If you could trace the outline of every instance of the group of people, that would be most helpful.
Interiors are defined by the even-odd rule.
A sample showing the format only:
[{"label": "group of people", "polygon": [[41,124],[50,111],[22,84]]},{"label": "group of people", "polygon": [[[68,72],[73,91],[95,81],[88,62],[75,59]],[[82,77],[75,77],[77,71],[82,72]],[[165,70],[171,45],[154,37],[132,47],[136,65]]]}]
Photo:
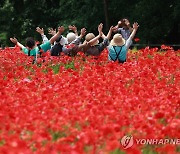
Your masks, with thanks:
[{"label": "group of people", "polygon": [[[98,33],[100,33],[96,36],[92,33],[90,33],[86,34],[86,29],[82,28],[79,36],[75,25],[67,27],[74,32],[69,32],[65,38],[62,34],[65,29],[63,26],[58,27],[57,33],[53,28],[49,29],[49,34],[53,35],[52,36],[49,41],[48,39],[44,33],[44,29],[42,28],[37,27],[36,30],[42,37],[43,42],[41,45],[37,45],[34,39],[30,37],[26,39],[26,46],[22,45],[16,38],[10,38],[11,41],[22,49],[22,50],[26,55],[35,57],[34,61],[36,61],[37,57],[43,53],[49,51],[50,51],[52,57],[53,56],[60,56],[62,52],[66,55],[70,56],[74,56],[80,51],[84,52],[87,55],[98,56],[103,52],[106,47],[108,51],[108,59],[111,61],[118,61],[119,63],[123,63],[126,61],[128,49],[132,45],[132,41],[136,33],[139,26],[137,22],[136,22],[131,26],[130,22],[126,19],[121,19],[115,27],[111,26],[107,35],[106,36],[103,32],[103,25],[102,23],[98,25]],[[103,40],[100,44],[99,42],[100,38],[104,39]],[[115,33],[112,39],[111,38],[112,33]],[[82,39],[85,35],[85,39],[82,43]]]}]

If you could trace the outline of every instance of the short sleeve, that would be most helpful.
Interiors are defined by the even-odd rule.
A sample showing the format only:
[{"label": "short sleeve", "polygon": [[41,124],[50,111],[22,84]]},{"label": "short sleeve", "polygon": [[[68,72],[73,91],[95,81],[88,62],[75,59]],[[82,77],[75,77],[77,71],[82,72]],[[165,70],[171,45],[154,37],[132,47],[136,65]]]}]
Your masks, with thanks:
[{"label": "short sleeve", "polygon": [[41,49],[45,52],[47,52],[50,48],[51,50],[51,46],[50,41],[47,41],[47,42],[40,45]]},{"label": "short sleeve", "polygon": [[47,35],[41,35],[42,38],[44,43],[48,42],[49,41],[47,37],[45,36]]},{"label": "short sleeve", "polygon": [[25,46],[24,48],[22,48],[23,53],[28,55],[28,50]]}]

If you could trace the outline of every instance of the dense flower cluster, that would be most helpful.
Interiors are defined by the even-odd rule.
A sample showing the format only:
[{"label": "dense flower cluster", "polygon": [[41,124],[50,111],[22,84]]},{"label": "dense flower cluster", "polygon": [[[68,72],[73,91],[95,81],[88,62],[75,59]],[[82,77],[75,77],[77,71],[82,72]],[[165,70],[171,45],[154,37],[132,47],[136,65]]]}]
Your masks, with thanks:
[{"label": "dense flower cluster", "polygon": [[140,50],[133,50],[129,52],[127,62],[120,64],[107,61],[107,51],[104,51],[99,58],[87,57],[80,53],[77,57],[51,57],[47,54],[44,60],[39,59],[37,64],[31,65],[32,59],[24,54],[17,48],[0,50],[0,152],[2,154],[14,154],[23,153],[27,154],[36,153],[41,153],[54,154],[58,152],[65,153],[79,154],[86,153],[118,153],[122,152],[135,153],[157,152],[161,153],[165,152],[171,154],[180,152],[180,145],[167,144],[165,145],[134,145],[130,148],[126,149],[123,148],[120,141],[124,135],[131,134],[135,138],[150,138],[154,139],[159,138],[163,139],[168,138],[180,138],[180,51],[175,51],[171,48],[162,45],[162,49],[148,47]]}]

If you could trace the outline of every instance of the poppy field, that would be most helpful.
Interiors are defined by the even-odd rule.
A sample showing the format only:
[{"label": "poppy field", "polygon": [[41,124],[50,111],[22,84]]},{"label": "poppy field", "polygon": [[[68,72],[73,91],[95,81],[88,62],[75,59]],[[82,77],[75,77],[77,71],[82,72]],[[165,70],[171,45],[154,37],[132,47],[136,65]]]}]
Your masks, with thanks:
[{"label": "poppy field", "polygon": [[32,64],[32,58],[23,54],[18,47],[10,48],[0,49],[0,154],[30,154],[34,153],[41,154],[56,154],[60,153],[81,154],[85,153],[100,154],[117,154],[130,153],[134,154],[147,153],[163,153],[174,154],[180,152],[180,144],[159,144],[154,145],[140,144],[135,144],[126,150],[121,143],[121,138],[126,135],[131,135],[135,138],[152,139],[180,139],[180,50],[176,50],[163,44],[160,48],[153,48],[147,47],[143,49],[129,51],[127,61],[123,64],[119,64],[115,62],[108,62],[106,49],[99,58],[93,57],[87,57],[81,53],[74,57],[60,56],[62,57],[50,57],[48,52],[45,57],[38,59],[37,64]]}]

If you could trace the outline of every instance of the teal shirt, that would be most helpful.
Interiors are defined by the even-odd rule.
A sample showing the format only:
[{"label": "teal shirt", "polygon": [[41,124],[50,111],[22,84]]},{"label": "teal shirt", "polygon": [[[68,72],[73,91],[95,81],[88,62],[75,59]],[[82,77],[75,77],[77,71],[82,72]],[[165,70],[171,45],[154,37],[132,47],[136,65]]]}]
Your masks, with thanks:
[{"label": "teal shirt", "polygon": [[127,53],[129,48],[131,44],[132,39],[129,37],[126,42],[125,45],[121,46],[115,46],[109,45],[108,48],[108,59],[111,61],[117,61],[117,60],[121,62],[125,62],[127,57]]},{"label": "teal shirt", "polygon": [[109,52],[108,57],[109,60],[113,60],[114,61],[119,60],[123,62],[126,61],[126,57],[127,53],[128,50],[126,46],[125,45],[123,46],[109,46],[108,49]]},{"label": "teal shirt", "polygon": [[[40,45],[41,49],[45,52],[47,52],[50,48],[51,50],[51,46],[50,41],[48,41],[45,43]],[[35,55],[40,53],[39,50],[39,49],[40,48],[36,47],[30,51],[30,57],[31,56],[35,56]],[[22,51],[27,55],[28,55],[28,51],[29,51],[26,47],[21,49],[23,50]]]}]

